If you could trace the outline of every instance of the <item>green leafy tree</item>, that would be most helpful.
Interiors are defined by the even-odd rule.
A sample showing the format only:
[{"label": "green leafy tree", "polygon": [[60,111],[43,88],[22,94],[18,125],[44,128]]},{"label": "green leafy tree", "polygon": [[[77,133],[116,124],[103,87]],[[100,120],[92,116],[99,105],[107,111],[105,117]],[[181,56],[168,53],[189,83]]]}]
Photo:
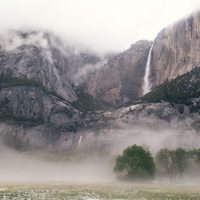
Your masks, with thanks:
[{"label": "green leafy tree", "polygon": [[177,174],[179,174],[181,176],[183,172],[184,172],[187,167],[188,163],[188,156],[187,152],[183,149],[181,148],[177,148],[174,152],[174,159],[176,160],[173,160],[176,166],[177,170]]},{"label": "green leafy tree", "polygon": [[173,169],[172,171],[172,166],[173,168],[172,163],[171,155],[170,151],[168,149],[164,148],[165,149],[162,149],[157,153],[156,158],[156,164],[158,165],[159,169],[160,169],[165,172],[171,177]]},{"label": "green leafy tree", "polygon": [[148,178],[153,176],[155,172],[155,164],[151,155],[150,152],[141,147],[142,146],[133,145],[133,146],[126,148],[123,152],[123,154],[118,156],[116,160],[116,165],[115,163],[114,171],[124,175],[125,177],[130,178]]},{"label": "green leafy tree", "polygon": [[187,152],[183,149],[182,148],[178,148],[175,150],[169,150],[165,148],[159,151],[156,156],[156,163],[158,164],[158,168],[160,168],[160,169],[168,174],[171,180],[174,178],[176,178],[177,175],[181,176],[185,169],[186,169],[188,161],[188,156]]}]

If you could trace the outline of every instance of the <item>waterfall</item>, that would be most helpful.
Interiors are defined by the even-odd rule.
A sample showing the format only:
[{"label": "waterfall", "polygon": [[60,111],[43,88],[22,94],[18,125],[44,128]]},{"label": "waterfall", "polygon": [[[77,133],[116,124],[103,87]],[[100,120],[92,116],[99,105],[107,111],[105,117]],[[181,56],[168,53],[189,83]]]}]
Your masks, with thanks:
[{"label": "waterfall", "polygon": [[78,145],[79,147],[81,145],[82,139],[82,134],[79,138]]},{"label": "waterfall", "polygon": [[147,60],[145,72],[143,86],[143,95],[144,95],[149,92],[150,92],[151,87],[150,84],[149,80],[150,70],[151,59],[151,55],[153,47],[153,45],[152,45],[149,51],[148,57]]}]

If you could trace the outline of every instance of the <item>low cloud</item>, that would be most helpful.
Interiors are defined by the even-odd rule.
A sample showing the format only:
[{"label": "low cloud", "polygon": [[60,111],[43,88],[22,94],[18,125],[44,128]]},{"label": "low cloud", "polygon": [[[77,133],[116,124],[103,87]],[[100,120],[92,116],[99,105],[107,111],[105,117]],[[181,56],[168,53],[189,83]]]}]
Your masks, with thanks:
[{"label": "low cloud", "polygon": [[175,2],[172,0],[166,0],[162,1],[156,0],[147,1],[143,0],[139,1],[127,0],[108,0],[110,1],[100,0],[58,0],[60,1],[52,0],[5,0],[7,1],[0,0],[0,20],[1,30],[10,29],[19,29],[28,27],[34,29],[45,29],[56,32],[66,38],[67,41],[79,44],[102,52],[115,50],[117,51],[121,51],[128,48],[130,44],[142,39],[147,39],[152,40],[162,28],[187,15],[195,9],[199,8],[199,0],[178,0]]}]

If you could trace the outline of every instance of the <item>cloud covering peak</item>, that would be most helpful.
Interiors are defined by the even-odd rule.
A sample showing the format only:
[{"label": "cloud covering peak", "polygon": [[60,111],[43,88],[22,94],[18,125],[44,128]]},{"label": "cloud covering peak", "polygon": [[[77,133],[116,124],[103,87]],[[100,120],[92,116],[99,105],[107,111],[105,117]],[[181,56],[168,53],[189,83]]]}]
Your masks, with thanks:
[{"label": "cloud covering peak", "polygon": [[157,0],[152,0],[148,1],[142,0],[138,1],[134,0],[53,0],[0,0],[0,21],[1,29],[18,29],[24,27],[48,29],[64,36],[69,40],[100,51],[124,50],[133,43],[141,39],[147,39],[152,40],[163,27],[173,22],[190,13],[195,9],[199,8],[199,0],[179,0],[175,1],[171,0],[165,0],[161,1]]}]

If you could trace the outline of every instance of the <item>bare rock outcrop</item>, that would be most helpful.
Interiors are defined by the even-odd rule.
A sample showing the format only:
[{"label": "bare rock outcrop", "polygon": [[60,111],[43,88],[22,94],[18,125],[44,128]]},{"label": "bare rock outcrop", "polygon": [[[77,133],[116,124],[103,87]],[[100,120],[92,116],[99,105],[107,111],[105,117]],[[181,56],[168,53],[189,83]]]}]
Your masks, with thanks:
[{"label": "bare rock outcrop", "polygon": [[10,75],[17,78],[24,78],[35,81],[41,84],[48,90],[56,93],[61,96],[66,100],[70,102],[76,101],[77,97],[74,89],[74,85],[73,78],[79,69],[83,66],[87,64],[93,64],[97,62],[100,58],[93,53],[87,52],[77,49],[72,46],[66,44],[58,37],[51,33],[42,31],[13,31],[1,36],[0,39],[0,74],[6,75]]},{"label": "bare rock outcrop", "polygon": [[86,91],[90,94],[95,98],[99,99],[106,104],[111,105],[121,105],[125,103],[130,102],[136,99],[142,95],[142,91],[143,79],[145,71],[145,68],[149,51],[152,44],[153,43],[149,41],[143,40],[134,44],[127,50],[119,54],[112,56],[108,59],[107,63],[89,77],[86,83],[85,82]]},{"label": "bare rock outcrop", "polygon": [[151,73],[151,79],[153,86],[158,85],[162,83],[166,80],[175,78],[175,77],[185,73],[193,68],[200,63],[200,53],[199,55],[200,47],[200,12],[197,12],[178,22],[162,30],[155,39],[153,48],[152,52]]}]

